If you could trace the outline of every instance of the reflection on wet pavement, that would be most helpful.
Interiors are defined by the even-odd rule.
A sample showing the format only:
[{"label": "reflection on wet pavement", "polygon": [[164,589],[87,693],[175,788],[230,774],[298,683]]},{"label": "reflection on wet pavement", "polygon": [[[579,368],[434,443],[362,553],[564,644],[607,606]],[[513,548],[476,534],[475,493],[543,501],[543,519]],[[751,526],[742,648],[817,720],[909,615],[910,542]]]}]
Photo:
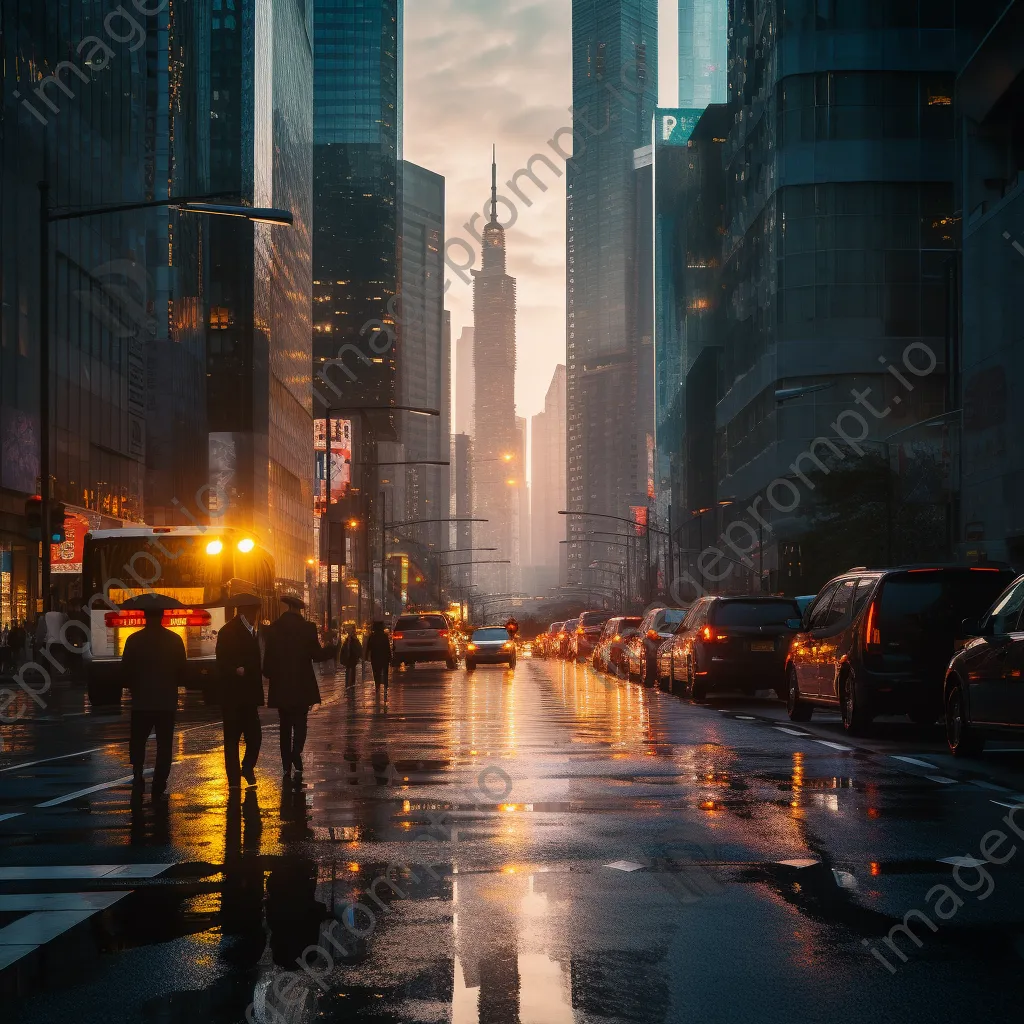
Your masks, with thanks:
[{"label": "reflection on wet pavement", "polygon": [[[952,870],[939,859],[972,849],[1002,813],[976,785],[940,785],[890,760],[783,732],[746,716],[742,721],[574,666],[523,660],[516,671],[399,672],[385,695],[364,681],[311,715],[305,774],[299,785],[260,765],[258,789],[227,791],[217,729],[198,724],[177,734],[170,808],[131,807],[123,788],[105,789],[46,810],[30,810],[44,798],[122,772],[123,753],[114,743],[69,762],[10,773],[30,812],[0,825],[0,864],[168,863],[176,866],[153,878],[0,881],[7,892],[129,892],[24,970],[11,1021],[143,1021],[451,1021],[455,1024],[561,1024],[572,1021],[877,1019],[881,1007],[911,1020],[932,1020],[980,1006],[1019,960],[1024,859],[999,870],[999,908],[975,901],[920,949],[897,982],[880,969],[867,950]],[[67,952],[89,948],[86,972],[65,970]],[[968,949],[967,929],[987,959]]]}]

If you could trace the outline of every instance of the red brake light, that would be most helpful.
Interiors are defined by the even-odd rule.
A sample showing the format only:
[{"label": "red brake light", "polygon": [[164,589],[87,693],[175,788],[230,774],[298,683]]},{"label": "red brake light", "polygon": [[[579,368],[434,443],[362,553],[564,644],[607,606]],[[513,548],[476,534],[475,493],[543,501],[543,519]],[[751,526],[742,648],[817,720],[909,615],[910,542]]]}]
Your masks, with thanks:
[{"label": "red brake light", "polygon": [[710,625],[705,625],[701,631],[701,639],[705,642],[721,642],[729,640],[728,635],[715,633]]},{"label": "red brake light", "polygon": [[997,568],[989,567],[971,567],[969,571],[980,572],[1000,572],[1001,570]]},{"label": "red brake light", "polygon": [[869,608],[866,618],[864,635],[865,645],[869,647],[876,647],[881,645],[880,630],[874,627],[877,608],[877,601],[873,601]]},{"label": "red brake light", "polygon": [[449,634],[448,630],[443,630],[443,629],[438,631],[438,635],[441,637],[447,637]]},{"label": "red brake light", "polygon": [[392,639],[400,639],[404,637],[404,633],[400,631],[392,632]]}]

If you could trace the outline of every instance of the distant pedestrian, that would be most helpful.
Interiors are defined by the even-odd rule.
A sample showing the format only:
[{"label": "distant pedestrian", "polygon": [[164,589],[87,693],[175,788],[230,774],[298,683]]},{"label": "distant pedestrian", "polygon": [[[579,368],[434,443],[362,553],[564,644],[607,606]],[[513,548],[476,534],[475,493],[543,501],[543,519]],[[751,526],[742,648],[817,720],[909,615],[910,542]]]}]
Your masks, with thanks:
[{"label": "distant pedestrian", "polygon": [[129,754],[134,773],[133,798],[141,799],[144,789],[145,750],[150,733],[156,733],[156,759],[151,793],[154,802],[166,801],[166,787],[171,765],[173,735],[179,688],[186,685],[186,650],[180,635],[161,625],[164,610],[180,605],[158,595],[144,595],[128,604],[145,612],[145,627],[129,635],[125,643],[121,666],[123,686],[130,690],[132,699]]},{"label": "distant pedestrian", "polygon": [[300,776],[303,771],[302,755],[307,733],[309,707],[322,701],[312,662],[332,661],[336,654],[336,646],[321,647],[316,626],[302,617],[301,610],[306,606],[300,598],[285,594],[281,599],[287,609],[267,630],[263,673],[269,678],[268,705],[278,709],[280,724],[280,744],[283,772],[287,777],[293,767]]},{"label": "distant pedestrian", "polygon": [[347,688],[354,687],[357,667],[361,659],[362,651],[361,645],[357,635],[355,625],[349,625],[345,639],[341,646],[339,657],[340,663],[345,667],[345,684]]},{"label": "distant pedestrian", "polygon": [[389,671],[393,654],[392,640],[385,630],[383,621],[375,621],[366,639],[364,650],[364,660],[370,660],[375,685],[387,687],[389,680]]},{"label": "distant pedestrian", "polygon": [[[254,769],[259,755],[262,737],[258,708],[264,704],[260,646],[257,629],[261,599],[254,594],[240,594],[230,601],[237,614],[219,631],[216,645],[223,727],[225,769],[229,788],[239,788],[243,778],[249,785],[256,785]],[[239,742],[244,735],[246,754],[239,765]]]}]

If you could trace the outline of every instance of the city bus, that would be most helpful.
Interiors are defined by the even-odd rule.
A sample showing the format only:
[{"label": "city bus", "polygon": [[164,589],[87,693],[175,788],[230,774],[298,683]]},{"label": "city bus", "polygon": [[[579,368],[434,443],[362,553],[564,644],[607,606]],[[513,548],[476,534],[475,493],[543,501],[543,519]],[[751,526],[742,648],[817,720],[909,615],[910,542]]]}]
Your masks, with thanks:
[{"label": "city bus", "polygon": [[217,633],[230,615],[225,604],[240,592],[256,593],[262,600],[261,621],[271,621],[279,612],[275,586],[274,558],[250,532],[235,528],[133,526],[92,532],[85,536],[83,554],[83,603],[89,619],[90,643],[84,655],[91,696],[108,695],[94,703],[116,702],[120,695],[119,666],[126,638],[144,625],[144,613],[121,606],[142,594],[157,594],[176,600],[183,606],[164,612],[164,624],[184,639],[188,661],[188,686],[206,691],[215,680],[215,653]]}]

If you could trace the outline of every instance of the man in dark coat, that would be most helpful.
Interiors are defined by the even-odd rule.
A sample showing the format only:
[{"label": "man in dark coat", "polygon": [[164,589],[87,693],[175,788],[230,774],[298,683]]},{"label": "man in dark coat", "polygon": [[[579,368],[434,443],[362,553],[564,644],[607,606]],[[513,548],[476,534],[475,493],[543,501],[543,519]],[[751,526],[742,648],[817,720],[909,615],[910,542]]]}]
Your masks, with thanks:
[{"label": "man in dark coat", "polygon": [[355,684],[356,669],[361,659],[362,653],[362,648],[356,633],[355,625],[350,625],[340,651],[339,658],[341,664],[345,669],[345,684],[347,688],[352,688]]},{"label": "man in dark coat", "polygon": [[269,679],[269,706],[278,709],[280,722],[280,745],[284,775],[288,775],[293,766],[298,774],[303,772],[302,754],[307,732],[308,711],[311,706],[322,701],[312,663],[332,660],[336,654],[336,646],[321,647],[315,624],[300,616],[305,603],[290,594],[281,598],[287,609],[267,630],[263,672]]},{"label": "man in dark coat", "polygon": [[390,667],[393,652],[392,641],[386,632],[382,621],[375,621],[365,643],[364,658],[370,660],[375,685],[387,687]]},{"label": "man in dark coat", "polygon": [[145,750],[150,733],[156,731],[156,759],[151,793],[154,802],[166,800],[166,787],[171,765],[173,735],[179,687],[185,687],[187,660],[185,647],[180,635],[162,626],[163,604],[157,597],[144,606],[145,626],[129,636],[125,642],[121,666],[123,686],[131,691],[132,701],[129,753],[134,774],[133,797],[141,798],[144,787]]},{"label": "man in dark coat", "polygon": [[[216,656],[220,679],[220,700],[222,711],[225,767],[229,788],[239,788],[242,777],[250,786],[256,783],[254,768],[259,754],[262,737],[258,708],[264,704],[261,657],[257,628],[261,600],[257,595],[241,594],[230,601],[237,614],[218,632]],[[239,741],[245,736],[245,756],[239,765]]]}]

